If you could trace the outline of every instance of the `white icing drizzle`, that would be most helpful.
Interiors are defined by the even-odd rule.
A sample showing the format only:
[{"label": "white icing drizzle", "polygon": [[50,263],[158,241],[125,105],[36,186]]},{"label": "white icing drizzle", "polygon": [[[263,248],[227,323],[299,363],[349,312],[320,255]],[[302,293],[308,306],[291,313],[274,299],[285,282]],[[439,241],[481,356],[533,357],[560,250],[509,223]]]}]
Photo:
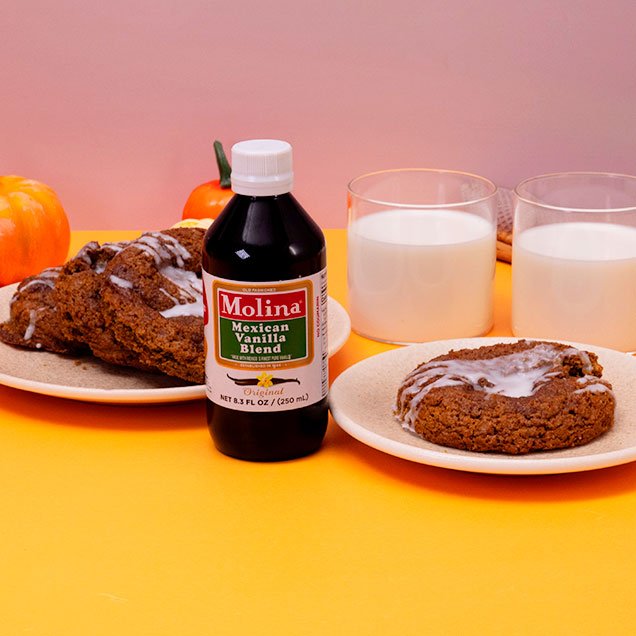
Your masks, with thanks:
[{"label": "white icing drizzle", "polygon": [[159,291],[163,293],[165,295],[175,304],[179,304],[179,300],[165,289],[160,287]]},{"label": "white icing drizzle", "polygon": [[36,327],[37,320],[38,314],[45,308],[39,308],[38,310],[29,310],[29,323],[25,331],[23,338],[24,341],[29,341],[32,337],[35,331]]},{"label": "white icing drizzle", "polygon": [[197,300],[198,301],[180,304],[176,304],[171,308],[161,311],[160,314],[165,318],[171,318],[183,316],[196,316],[203,317],[203,305],[202,296]]},{"label": "white icing drizzle", "polygon": [[122,288],[131,289],[134,287],[132,282],[114,275],[110,275],[109,280],[114,284]]},{"label": "white icing drizzle", "polygon": [[[108,242],[103,244],[101,248],[117,254],[122,251],[130,242],[125,241],[120,242]],[[102,274],[105,270],[109,262],[112,257],[107,257],[102,253],[100,253],[94,267],[95,272],[98,274]]]},{"label": "white icing drizzle", "polygon": [[92,260],[89,254],[89,251],[94,250],[99,248],[99,244],[95,241],[91,241],[82,247],[76,255],[75,259],[76,258],[80,259],[87,263],[90,266],[92,266]]},{"label": "white icing drizzle", "polygon": [[191,256],[190,252],[176,239],[170,235],[164,234],[159,233],[160,236],[171,245],[171,250],[176,257],[178,266],[183,267],[185,260],[189,260]]},{"label": "white icing drizzle", "polygon": [[[170,308],[159,312],[164,318],[171,318],[181,316],[203,316],[202,280],[194,272],[181,269],[168,265],[160,269],[160,273],[177,287],[180,299],[174,299],[175,304]],[[161,289],[166,295],[171,296],[167,291],[162,288]]]},{"label": "white icing drizzle", "polygon": [[157,266],[161,265],[163,261],[170,260],[174,257],[178,267],[183,267],[184,261],[190,259],[191,255],[185,247],[176,239],[170,235],[159,232],[154,232],[142,236],[134,242],[135,247],[149,254],[154,260]]},{"label": "white icing drizzle", "polygon": [[122,242],[107,242],[102,244],[102,248],[107,249],[115,253],[118,253],[124,249],[129,243],[127,240]]},{"label": "white icing drizzle", "polygon": [[422,364],[407,376],[404,382],[408,384],[402,392],[395,410],[396,414],[400,414],[408,403],[408,408],[402,417],[404,427],[412,431],[420,401],[434,388],[464,385],[481,392],[517,398],[531,396],[543,385],[556,376],[560,375],[562,371],[555,369],[566,357],[577,357],[582,363],[582,370],[586,375],[577,381],[587,385],[577,391],[595,391],[610,390],[604,385],[599,383],[599,378],[591,374],[594,369],[588,354],[572,347],[562,350],[549,344],[542,343],[526,350],[490,359],[470,360],[457,359],[441,361],[432,361]]},{"label": "white icing drizzle", "polygon": [[[45,287],[53,288],[56,280],[60,274],[61,268],[56,267],[54,268],[48,268],[39,273],[37,277],[34,278],[26,284],[22,285],[19,291],[21,292],[30,287],[36,285],[47,286]],[[15,300],[15,295],[12,300]]]},{"label": "white icing drizzle", "polygon": [[587,392],[597,393],[604,392],[608,392],[613,394],[613,391],[605,384],[599,380],[596,376],[591,376],[587,375],[577,379],[577,384],[585,385],[580,389],[573,392],[577,394]]},{"label": "white icing drizzle", "polygon": [[30,340],[35,330],[36,322],[36,310],[29,310],[29,323],[26,329],[23,337],[24,341]]},{"label": "white icing drizzle", "polygon": [[160,269],[161,275],[168,279],[178,288],[181,295],[186,301],[191,302],[195,301],[198,297],[202,295],[202,281],[194,272],[173,267],[174,266],[165,266]]},{"label": "white icing drizzle", "polygon": [[599,393],[604,392],[608,392],[613,393],[610,388],[606,385],[601,383],[593,383],[573,392],[577,394],[586,392]]},{"label": "white icing drizzle", "polygon": [[[99,274],[103,273],[110,259],[101,252],[99,243],[93,241],[88,243],[80,249],[75,258],[81,259],[89,265],[95,272]],[[108,242],[103,244],[101,248],[106,249],[114,253],[120,252],[129,242],[123,241],[121,242]],[[92,257],[89,252],[96,252]]]},{"label": "white icing drizzle", "polygon": [[[151,256],[158,268],[159,273],[173,283],[179,292],[176,297],[163,288],[158,289],[173,302],[173,306],[159,312],[164,318],[171,318],[183,316],[203,316],[202,282],[195,272],[183,269],[185,261],[191,259],[191,254],[179,241],[170,235],[159,232],[145,234],[134,242],[134,246]],[[133,284],[129,281],[116,276],[110,275],[110,281],[123,288],[132,288]],[[177,266],[172,265],[173,259]]]}]

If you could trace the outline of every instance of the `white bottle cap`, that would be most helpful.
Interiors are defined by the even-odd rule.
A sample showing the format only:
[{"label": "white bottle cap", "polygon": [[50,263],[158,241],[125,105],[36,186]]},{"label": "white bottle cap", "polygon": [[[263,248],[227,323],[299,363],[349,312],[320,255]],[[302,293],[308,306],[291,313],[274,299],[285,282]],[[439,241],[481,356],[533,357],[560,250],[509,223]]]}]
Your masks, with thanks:
[{"label": "white bottle cap", "polygon": [[292,149],[290,144],[284,141],[265,139],[243,141],[235,144],[231,151],[232,159],[231,186],[233,191],[238,194],[254,196],[272,196],[290,192],[293,184],[292,159]]}]

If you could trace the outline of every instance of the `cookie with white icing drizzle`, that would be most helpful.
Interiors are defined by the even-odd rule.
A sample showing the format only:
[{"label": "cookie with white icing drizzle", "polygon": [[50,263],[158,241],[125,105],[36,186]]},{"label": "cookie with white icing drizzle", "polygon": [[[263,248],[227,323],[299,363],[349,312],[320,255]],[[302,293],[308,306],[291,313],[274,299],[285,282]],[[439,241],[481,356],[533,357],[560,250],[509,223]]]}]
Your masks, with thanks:
[{"label": "cookie with white icing drizzle", "polygon": [[104,280],[101,292],[102,311],[106,325],[120,344],[137,355],[141,363],[170,375],[201,384],[204,380],[203,359],[203,310],[201,268],[201,252],[204,230],[197,228],[176,228],[157,232],[150,232],[133,241],[111,259],[104,270]]},{"label": "cookie with white icing drizzle", "polygon": [[54,289],[54,298],[59,310],[61,332],[65,338],[85,342],[93,354],[106,361],[115,364],[148,370],[152,368],[140,362],[138,354],[118,342],[112,331],[106,324],[102,309],[102,287],[105,279],[104,272],[109,262],[129,244],[129,242],[105,243],[101,245],[96,242],[89,242],[70,260],[63,267]]},{"label": "cookie with white icing drizzle", "polygon": [[80,339],[63,335],[60,324],[60,314],[53,294],[61,272],[61,267],[52,267],[44,270],[38,274],[24,279],[18,287],[11,300],[10,317],[8,321],[0,325],[0,340],[10,345],[62,353],[79,353],[87,349]]},{"label": "cookie with white icing drizzle", "polygon": [[452,351],[420,365],[407,375],[399,388],[394,413],[405,429],[433,443],[466,450],[517,454],[577,446],[587,443],[609,430],[613,423],[615,400],[611,385],[601,378],[602,369],[595,354],[559,343],[521,340],[515,343]]}]

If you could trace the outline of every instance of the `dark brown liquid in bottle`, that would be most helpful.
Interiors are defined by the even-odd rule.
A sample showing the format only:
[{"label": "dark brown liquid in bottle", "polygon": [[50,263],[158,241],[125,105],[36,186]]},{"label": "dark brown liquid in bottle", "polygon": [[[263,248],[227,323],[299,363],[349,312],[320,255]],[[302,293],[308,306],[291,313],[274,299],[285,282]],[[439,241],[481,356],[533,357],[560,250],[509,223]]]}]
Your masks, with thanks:
[{"label": "dark brown liquid in bottle", "polygon": [[[326,264],[326,249],[323,233],[290,193],[275,196],[259,197],[236,195],[209,229],[205,237],[202,262],[204,270],[213,275],[230,280],[252,282],[281,281],[312,275],[322,270]],[[316,403],[293,410],[262,412],[250,412],[231,409],[207,400],[207,421],[215,446],[224,454],[242,459],[256,461],[270,461],[290,459],[307,455],[318,450],[325,435],[328,417],[327,397]]]}]

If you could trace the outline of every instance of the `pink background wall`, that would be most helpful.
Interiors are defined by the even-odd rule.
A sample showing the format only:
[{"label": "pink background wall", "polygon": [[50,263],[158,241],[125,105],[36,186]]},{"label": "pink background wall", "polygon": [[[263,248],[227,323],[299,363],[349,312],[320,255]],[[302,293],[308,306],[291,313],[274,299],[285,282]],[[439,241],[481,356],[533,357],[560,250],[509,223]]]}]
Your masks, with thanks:
[{"label": "pink background wall", "polygon": [[188,193],[198,183],[216,177],[211,142],[217,136],[228,149],[237,140],[256,137],[284,138],[295,146],[296,195],[324,227],[344,226],[346,183],[366,171],[398,167],[446,167],[480,173],[507,187],[523,178],[550,171],[590,169],[636,173],[636,4],[631,0],[596,1],[514,0],[326,0],[310,3],[297,0],[240,1],[176,0],[90,2],[25,0],[2,12],[0,46],[2,73],[0,171],[42,180],[57,189],[75,229],[159,228],[177,221]]}]

